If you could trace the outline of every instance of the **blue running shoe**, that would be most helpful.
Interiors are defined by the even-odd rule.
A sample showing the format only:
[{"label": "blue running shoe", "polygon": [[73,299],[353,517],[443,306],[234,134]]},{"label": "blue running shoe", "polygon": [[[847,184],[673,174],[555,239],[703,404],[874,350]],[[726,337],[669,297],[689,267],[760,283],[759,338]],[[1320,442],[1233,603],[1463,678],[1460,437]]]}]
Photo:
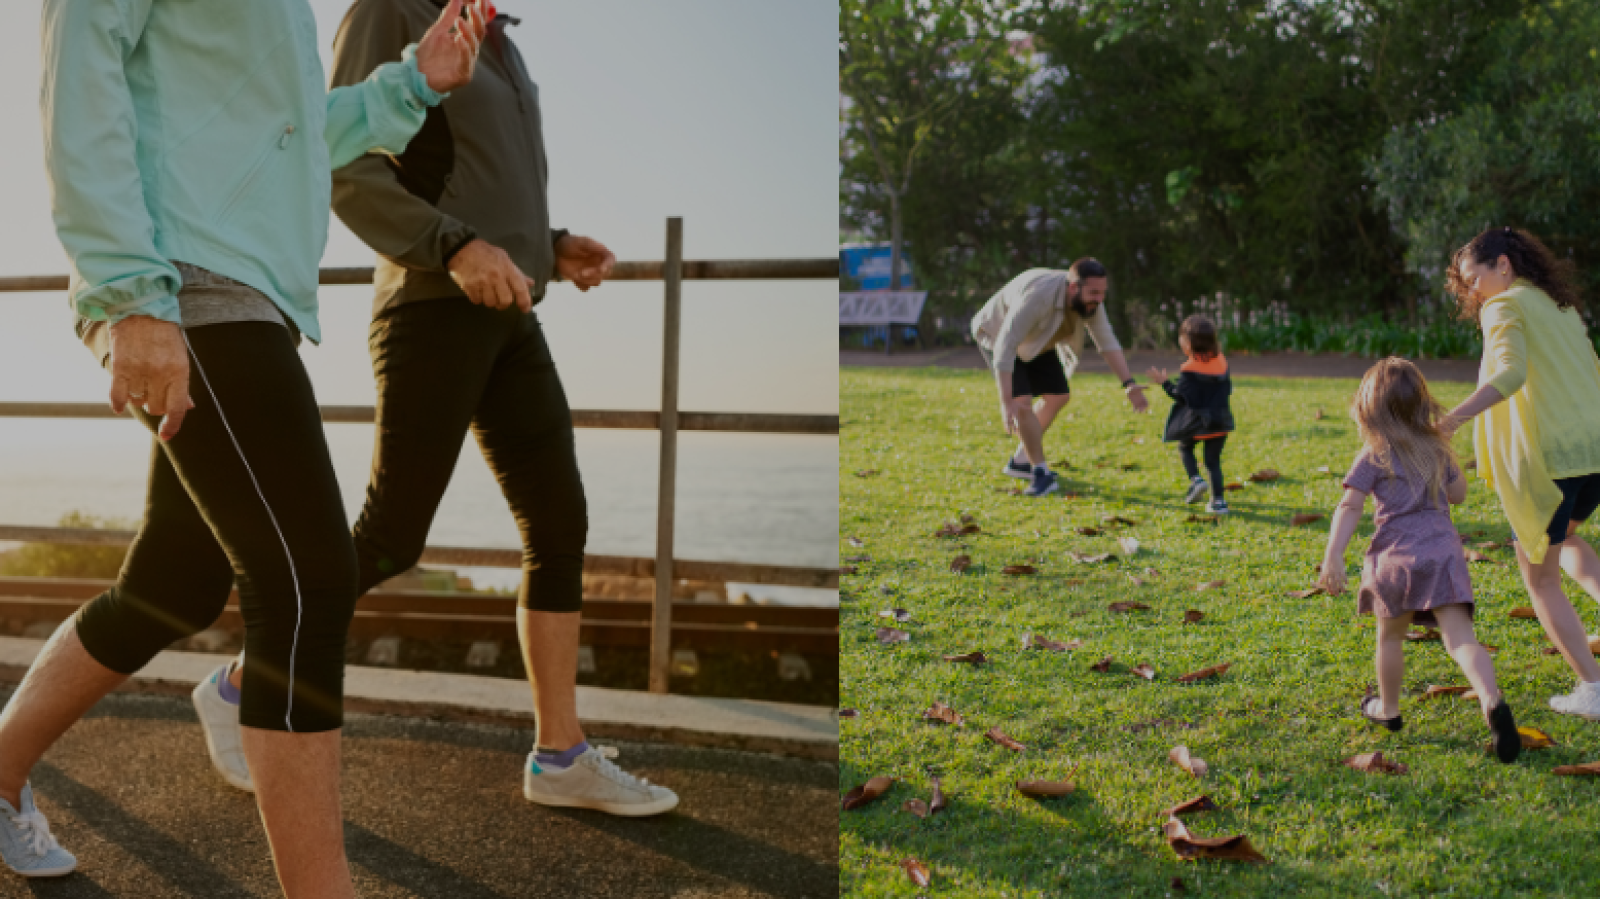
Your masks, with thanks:
[{"label": "blue running shoe", "polygon": [[0,859],[17,874],[31,878],[54,877],[66,875],[75,870],[77,860],[72,854],[61,848],[50,832],[47,820],[35,806],[30,784],[25,784],[20,795],[21,811],[0,798]]},{"label": "blue running shoe", "polygon": [[1059,491],[1059,479],[1055,473],[1042,470],[1035,470],[1032,475],[1032,480],[1029,486],[1023,490],[1023,495],[1031,497],[1040,497]]},{"label": "blue running shoe", "polygon": [[1027,462],[1019,462],[1013,457],[1008,459],[1006,464],[1003,469],[1003,474],[1015,478],[1027,480],[1032,478],[1033,465]]},{"label": "blue running shoe", "polygon": [[1208,491],[1208,485],[1205,479],[1200,477],[1195,477],[1192,480],[1185,496],[1185,503],[1197,503],[1202,501],[1206,498]]}]

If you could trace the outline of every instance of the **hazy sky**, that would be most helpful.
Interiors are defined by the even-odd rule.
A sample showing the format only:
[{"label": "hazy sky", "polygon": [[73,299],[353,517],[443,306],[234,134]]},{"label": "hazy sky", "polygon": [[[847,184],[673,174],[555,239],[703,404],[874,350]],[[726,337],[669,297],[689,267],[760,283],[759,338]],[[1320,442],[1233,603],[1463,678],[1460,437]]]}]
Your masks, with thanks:
[{"label": "hazy sky", "polygon": [[[828,0],[655,0],[497,0],[500,9],[524,21],[510,31],[541,88],[555,225],[602,239],[624,260],[662,258],[666,216],[683,215],[687,258],[832,257],[837,249],[837,4]],[[836,282],[685,284],[682,406],[688,410],[837,411]],[[573,406],[581,408],[653,408],[659,403],[661,287],[657,284],[612,284],[585,295],[558,284],[539,309]],[[66,262],[51,228],[38,122],[38,3],[25,3],[22,26],[0,31],[0,182],[0,275],[64,273]],[[0,294],[0,400],[98,400],[108,382],[73,336],[64,296]],[[324,403],[369,403],[374,395],[365,345],[369,290],[333,287],[322,291],[325,344],[302,349]],[[371,253],[334,218],[324,265],[370,265]],[[313,0],[325,61],[346,0]]]}]

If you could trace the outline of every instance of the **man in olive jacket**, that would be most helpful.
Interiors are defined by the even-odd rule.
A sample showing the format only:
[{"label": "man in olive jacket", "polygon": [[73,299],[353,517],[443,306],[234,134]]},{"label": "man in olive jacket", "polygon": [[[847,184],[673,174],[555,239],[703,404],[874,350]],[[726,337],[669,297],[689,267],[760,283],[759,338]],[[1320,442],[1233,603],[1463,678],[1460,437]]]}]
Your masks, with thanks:
[{"label": "man in olive jacket", "polygon": [[[333,208],[343,222],[378,253],[369,344],[378,389],[376,447],[365,505],[354,529],[362,592],[415,566],[470,427],[512,508],[524,544],[524,566],[517,625],[536,706],[537,736],[524,773],[524,795],[540,804],[591,808],[626,817],[661,814],[677,806],[677,794],[626,773],[585,740],[576,711],[576,678],[587,520],[569,407],[533,308],[553,277],[562,277],[584,290],[602,283],[616,259],[600,242],[550,228],[538,89],[506,31],[520,20],[493,12],[474,77],[429,114],[403,153],[371,152],[334,173]],[[356,0],[336,37],[333,84],[359,83],[379,61],[395,59],[438,15],[444,0]]]}]

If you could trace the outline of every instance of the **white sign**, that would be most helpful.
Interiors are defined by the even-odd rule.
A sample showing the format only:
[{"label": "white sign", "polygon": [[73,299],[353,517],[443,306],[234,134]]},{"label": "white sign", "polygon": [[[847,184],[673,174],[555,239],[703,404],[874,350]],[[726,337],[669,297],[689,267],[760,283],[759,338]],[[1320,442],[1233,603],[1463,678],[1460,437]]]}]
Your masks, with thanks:
[{"label": "white sign", "polygon": [[839,297],[840,325],[868,325],[915,324],[919,321],[928,291],[899,291],[875,290],[876,291],[840,292]]}]

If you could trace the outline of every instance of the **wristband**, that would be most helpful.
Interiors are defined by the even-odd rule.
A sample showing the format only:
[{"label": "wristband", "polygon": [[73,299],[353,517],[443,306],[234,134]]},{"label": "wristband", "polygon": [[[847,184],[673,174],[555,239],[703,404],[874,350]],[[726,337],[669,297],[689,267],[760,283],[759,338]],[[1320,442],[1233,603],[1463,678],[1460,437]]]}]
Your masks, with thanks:
[{"label": "wristband", "polygon": [[1136,384],[1136,378],[1129,378],[1122,382],[1122,387],[1125,391],[1131,386]]}]

